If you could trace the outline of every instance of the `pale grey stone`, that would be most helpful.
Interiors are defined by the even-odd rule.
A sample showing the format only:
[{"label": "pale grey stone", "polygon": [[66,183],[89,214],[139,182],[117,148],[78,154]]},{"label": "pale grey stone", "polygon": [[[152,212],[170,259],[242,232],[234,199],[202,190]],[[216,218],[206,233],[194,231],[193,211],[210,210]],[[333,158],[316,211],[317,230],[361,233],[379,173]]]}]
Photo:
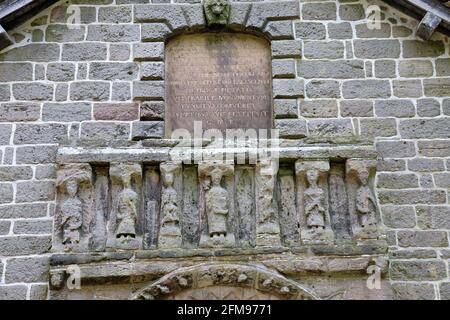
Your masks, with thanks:
[{"label": "pale grey stone", "polygon": [[84,40],[86,31],[85,26],[81,26],[81,25],[76,28],[69,28],[69,26],[61,24],[57,24],[55,25],[50,25],[46,28],[45,37],[45,42],[79,42]]},{"label": "pale grey stone", "polygon": [[341,4],[339,7],[339,16],[341,20],[355,21],[363,19],[366,17],[364,7],[360,4]]},{"label": "pale grey stone", "polygon": [[402,77],[409,77],[416,78],[425,77],[429,77],[433,75],[433,66],[430,60],[405,60],[399,62],[399,75]]},{"label": "pale grey stone", "polygon": [[81,137],[85,139],[98,140],[106,140],[117,139],[128,140],[130,133],[130,125],[123,123],[99,122],[83,122],[81,126]]},{"label": "pale grey stone", "polygon": [[370,59],[391,58],[400,58],[400,42],[397,40],[355,40],[354,43],[355,56],[358,58]]},{"label": "pale grey stone", "polygon": [[448,58],[444,59],[437,59],[435,63],[436,65],[436,75],[439,76],[450,76],[450,59]]},{"label": "pale grey stone", "polygon": [[277,60],[272,60],[272,74],[274,78],[295,78],[296,74],[295,64],[295,60],[293,59],[275,59]]},{"label": "pale grey stone", "polygon": [[440,107],[440,102],[435,99],[419,99],[421,100],[417,100],[417,114],[421,117],[434,117],[439,116],[441,112]]},{"label": "pale grey stone", "polygon": [[30,44],[12,49],[0,54],[0,61],[24,61],[43,62],[58,61],[59,57],[60,49],[58,44]]},{"label": "pale grey stone", "polygon": [[433,284],[427,283],[410,283],[406,282],[404,283],[393,283],[392,287],[395,299],[398,300],[435,300],[435,292]]},{"label": "pale grey stone", "polygon": [[163,62],[142,62],[140,68],[140,79],[143,80],[163,80],[165,71]]},{"label": "pale grey stone", "polygon": [[0,181],[7,181],[24,180],[28,180],[32,178],[33,176],[33,170],[28,166],[3,166],[5,167],[0,167]]},{"label": "pale grey stone", "polygon": [[401,205],[412,204],[410,205],[419,204],[425,204],[429,203],[440,204],[445,203],[446,199],[445,191],[441,190],[429,190],[412,189],[408,190],[391,190],[387,191],[383,190],[378,192],[378,197],[381,204],[394,204]]},{"label": "pale grey stone", "polygon": [[133,58],[138,61],[160,61],[164,59],[164,43],[162,42],[156,42],[152,43],[144,43],[134,44],[133,47]]},{"label": "pale grey stone", "polygon": [[330,118],[337,117],[338,113],[338,108],[336,100],[321,100],[318,99],[314,100],[301,100],[300,105],[300,115],[304,117],[313,118]]},{"label": "pale grey stone", "polygon": [[414,143],[409,141],[380,141],[376,143],[377,152],[378,151],[380,156],[384,158],[399,158],[414,157],[416,154]]},{"label": "pale grey stone", "polygon": [[393,80],[393,95],[399,98],[413,98],[422,96],[422,84],[420,80]]},{"label": "pale grey stone", "polygon": [[436,57],[441,55],[445,53],[444,43],[441,41],[429,41],[409,40],[405,40],[402,42],[403,48],[403,58],[424,57]]},{"label": "pale grey stone", "polygon": [[47,203],[34,203],[32,204],[20,204],[6,205],[0,206],[0,219],[15,219],[26,218],[24,219],[32,218],[36,218],[45,217],[47,214]]},{"label": "pale grey stone", "polygon": [[395,206],[389,205],[387,206],[382,206],[381,210],[383,218],[383,222],[387,227],[392,228],[412,228],[416,226],[416,222],[415,211],[413,206]]},{"label": "pale grey stone", "polygon": [[391,173],[380,173],[377,177],[378,180],[377,185],[378,187],[388,189],[396,189],[415,188],[419,188],[418,178],[415,174],[409,173],[411,174]]},{"label": "pale grey stone", "polygon": [[335,23],[330,22],[327,26],[328,28],[328,34],[330,39],[352,39],[353,35],[353,32],[351,24],[347,22]]},{"label": "pale grey stone", "polygon": [[106,60],[107,56],[107,45],[104,43],[70,43],[66,44],[63,44],[62,49],[62,61],[78,61],[101,60]]},{"label": "pale grey stone", "polygon": [[55,198],[55,183],[52,181],[28,181],[24,182],[17,182],[16,201],[18,203],[38,201],[53,201]]},{"label": "pale grey stone", "polygon": [[46,146],[39,145],[37,146],[29,146],[17,147],[16,152],[16,164],[32,164],[51,163],[55,163],[56,159],[57,146],[52,146],[44,145]]},{"label": "pale grey stone", "polygon": [[415,117],[415,108],[413,102],[410,100],[377,100],[375,103],[375,112],[378,117]]},{"label": "pale grey stone", "polygon": [[369,29],[368,24],[366,23],[363,23],[355,25],[356,36],[359,38],[389,38],[391,35],[391,25],[387,23],[380,23],[380,24],[379,28]]},{"label": "pale grey stone", "polygon": [[337,41],[330,41],[326,42],[320,41],[304,41],[304,56],[308,59],[340,59],[344,58],[344,46],[343,42]]},{"label": "pale grey stone", "polygon": [[295,29],[296,37],[300,39],[319,40],[325,39],[326,35],[326,29],[324,24],[323,23],[315,22],[296,22],[295,25]]},{"label": "pale grey stone", "polygon": [[422,229],[449,229],[450,223],[450,207],[444,205],[442,206],[417,206],[416,210],[418,222],[418,226]]},{"label": "pale grey stone", "polygon": [[389,98],[391,94],[391,87],[389,81],[385,80],[350,80],[343,83],[342,89],[343,97],[347,99],[358,98]]},{"label": "pale grey stone", "polygon": [[132,93],[134,99],[145,100],[160,100],[164,99],[165,93],[164,85],[164,81],[134,81],[133,84],[133,95]]},{"label": "pale grey stone", "polygon": [[128,23],[132,21],[132,6],[117,6],[115,7],[99,7],[98,12],[98,21],[100,22],[113,23]]},{"label": "pale grey stone", "polygon": [[0,121],[11,122],[34,121],[39,120],[40,116],[40,111],[41,109],[39,104],[35,103],[31,103],[21,102],[22,103],[14,102],[10,103],[0,104]]},{"label": "pale grey stone", "polygon": [[287,138],[301,138],[306,136],[307,127],[306,126],[306,121],[302,119],[278,119],[280,120],[275,120],[275,128],[279,130],[279,133],[280,137]]},{"label": "pale grey stone", "polygon": [[124,25],[89,25],[87,33],[87,41],[117,42],[135,42],[140,40],[140,30],[138,25],[122,24]]},{"label": "pale grey stone", "polygon": [[400,133],[403,138],[410,139],[420,139],[443,138],[450,138],[450,118],[437,118],[435,119],[414,119],[402,120],[400,123]]},{"label": "pale grey stone", "polygon": [[332,80],[311,80],[306,85],[306,93],[308,98],[340,98],[340,85],[338,81]]},{"label": "pale grey stone", "polygon": [[272,41],[271,44],[272,54],[273,58],[301,58],[302,54],[302,42],[298,40],[280,40],[278,41]]},{"label": "pale grey stone", "polygon": [[125,61],[129,59],[130,55],[130,45],[128,44],[120,44],[114,43],[110,45],[109,50],[109,57],[111,61]]},{"label": "pale grey stone", "polygon": [[99,62],[94,62],[90,64],[89,73],[89,79],[96,80],[133,80],[138,78],[138,68],[137,64],[133,63]]},{"label": "pale grey stone", "polygon": [[332,2],[326,3],[304,3],[302,7],[302,18],[305,20],[336,20],[337,15],[337,11],[336,4]]},{"label": "pale grey stone", "polygon": [[298,65],[297,72],[299,77],[308,78],[326,78],[349,79],[361,78],[365,77],[364,69],[364,65],[363,61],[359,60],[338,60],[334,61],[326,60],[299,60]]},{"label": "pale grey stone", "polygon": [[164,23],[154,23],[150,24],[143,24],[142,27],[142,31],[141,40],[145,42],[146,41],[164,41],[166,38],[171,32],[168,26]]},{"label": "pale grey stone", "polygon": [[47,79],[51,81],[55,81],[64,82],[74,80],[75,76],[75,65],[70,63],[51,63],[47,65]]},{"label": "pale grey stone", "polygon": [[49,121],[68,122],[90,120],[91,118],[91,105],[88,103],[44,103],[42,108],[42,117],[43,121]]},{"label": "pale grey stone", "polygon": [[13,230],[14,234],[25,234],[29,235],[34,234],[32,235],[45,234],[51,234],[53,227],[53,219],[44,219],[34,220],[28,219],[30,220],[19,220],[15,222]]},{"label": "pale grey stone", "polygon": [[423,80],[424,92],[425,96],[436,97],[446,97],[449,95],[450,89],[450,77],[448,78],[426,79]]},{"label": "pale grey stone", "polygon": [[373,101],[367,100],[341,100],[340,103],[340,112],[342,117],[373,117],[374,112],[373,111]]},{"label": "pale grey stone", "polygon": [[447,232],[443,231],[420,231],[416,230],[412,231],[406,230],[397,231],[397,235],[399,246],[404,247],[444,247],[448,246]]},{"label": "pale grey stone", "polygon": [[385,137],[389,137],[397,135],[397,125],[395,119],[391,118],[375,118],[371,119],[360,119],[360,128],[361,136],[366,138]]},{"label": "pale grey stone", "polygon": [[9,256],[27,255],[36,254],[42,254],[47,253],[51,246],[51,236],[9,236],[7,237],[0,237],[0,255],[8,257]]},{"label": "pale grey stone", "polygon": [[353,129],[352,124],[350,119],[328,119],[326,120],[310,120],[308,123],[308,129],[310,136],[326,137],[353,136]]},{"label": "pale grey stone", "polygon": [[17,124],[16,129],[14,136],[14,144],[33,144],[42,143],[44,144],[59,143],[63,142],[67,140],[67,125],[58,123],[46,123],[42,124]]},{"label": "pale grey stone", "polygon": [[0,63],[0,82],[24,81],[29,81],[33,80],[33,65],[30,63]]},{"label": "pale grey stone", "polygon": [[16,100],[52,100],[53,98],[54,86],[49,84],[36,82],[32,82],[28,83],[15,83],[12,85],[13,95]]},{"label": "pale grey stone", "polygon": [[437,171],[441,171],[445,170],[445,167],[443,159],[420,158],[419,158],[414,158],[416,159],[412,159],[408,160],[408,169],[412,171],[424,172]]},{"label": "pale grey stone", "polygon": [[23,258],[14,258],[8,259],[6,264],[5,281],[6,283],[25,282],[27,283],[32,282],[44,282],[48,281],[49,273],[49,257],[25,257]]},{"label": "pale grey stone", "polygon": [[140,122],[134,122],[132,126],[132,138],[133,140],[137,140],[149,138],[162,138],[164,134],[164,122],[162,121],[142,121]]},{"label": "pale grey stone", "polygon": [[293,99],[275,99],[274,102],[274,114],[275,118],[297,118],[298,116],[298,109],[297,100]]},{"label": "pale grey stone", "polygon": [[82,100],[95,101],[105,101],[109,99],[110,95],[110,83],[106,82],[94,81],[82,81],[78,82],[74,82],[70,84],[70,96],[71,100],[82,101]]}]

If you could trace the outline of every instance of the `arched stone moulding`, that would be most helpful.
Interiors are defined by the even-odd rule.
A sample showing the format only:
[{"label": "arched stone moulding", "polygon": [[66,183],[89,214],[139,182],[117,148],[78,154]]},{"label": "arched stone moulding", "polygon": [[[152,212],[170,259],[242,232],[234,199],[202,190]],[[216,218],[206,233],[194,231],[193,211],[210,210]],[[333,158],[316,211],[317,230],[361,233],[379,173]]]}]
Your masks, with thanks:
[{"label": "arched stone moulding", "polygon": [[[278,1],[276,2],[261,2],[251,3],[231,2],[230,16],[227,25],[219,29],[208,27],[205,17],[202,4],[151,4],[136,5],[134,11],[134,21],[141,24],[141,43],[135,44],[133,48],[133,58],[136,62],[140,62],[141,80],[133,82],[133,99],[141,102],[141,120],[133,124],[132,136],[134,140],[149,138],[160,138],[164,137],[165,83],[164,77],[165,63],[165,44],[176,35],[209,32],[235,32],[251,34],[267,39],[270,43],[272,62],[272,66],[276,65],[282,59],[288,63],[294,64],[296,59],[301,58],[301,42],[294,39],[293,21],[300,18],[299,1]],[[297,105],[297,98],[303,97],[304,93],[303,80],[295,78],[295,74],[287,75],[280,75],[273,67],[272,72],[272,97],[274,114],[278,105],[280,109],[287,105]],[[303,119],[295,119],[298,127],[305,128],[306,136],[306,126]],[[147,75],[146,69],[153,71]]]},{"label": "arched stone moulding", "polygon": [[195,289],[207,289],[222,286],[229,287],[253,289],[264,294],[269,294],[285,300],[316,300],[321,299],[308,289],[291,280],[290,280],[275,272],[266,268],[255,266],[240,264],[214,263],[202,264],[191,267],[181,268],[168,274],[133,294],[130,298],[132,300],[147,300],[171,298],[184,291]]}]

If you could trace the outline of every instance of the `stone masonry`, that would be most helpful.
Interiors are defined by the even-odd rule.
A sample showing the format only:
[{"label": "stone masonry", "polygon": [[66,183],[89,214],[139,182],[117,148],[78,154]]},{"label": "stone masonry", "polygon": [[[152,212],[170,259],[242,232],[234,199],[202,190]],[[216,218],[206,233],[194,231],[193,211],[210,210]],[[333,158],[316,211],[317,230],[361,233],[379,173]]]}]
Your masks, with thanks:
[{"label": "stone masonry", "polygon": [[[333,142],[357,136],[373,141],[378,155],[375,181],[376,197],[389,248],[388,279],[396,299],[450,299],[450,49],[448,37],[436,32],[429,41],[418,40],[414,32],[418,22],[379,1],[354,0],[318,1],[288,1],[285,7],[258,7],[263,1],[235,1],[237,6],[231,17],[237,26],[245,18],[249,28],[262,29],[271,42],[272,57],[274,126],[285,139],[307,139]],[[185,30],[196,32],[205,17],[198,15],[199,0],[71,0],[58,2],[9,33],[15,43],[0,52],[0,299],[49,299],[50,262],[57,187],[57,152],[59,144],[70,145],[80,141],[162,139],[164,135],[164,48],[167,38]],[[368,29],[365,10],[370,4],[381,7],[380,29]],[[67,7],[70,3],[80,8],[81,23],[76,28],[68,23]]]}]

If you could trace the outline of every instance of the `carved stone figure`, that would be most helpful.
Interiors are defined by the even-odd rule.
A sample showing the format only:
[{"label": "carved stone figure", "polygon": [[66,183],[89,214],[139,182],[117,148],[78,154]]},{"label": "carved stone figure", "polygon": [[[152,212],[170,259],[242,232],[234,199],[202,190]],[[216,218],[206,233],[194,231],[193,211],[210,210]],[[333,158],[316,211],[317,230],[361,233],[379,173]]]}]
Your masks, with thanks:
[{"label": "carved stone figure", "polygon": [[180,214],[179,197],[177,192],[174,187],[174,175],[181,170],[181,164],[177,163],[163,163],[160,167],[162,176],[163,186],[161,197],[161,219],[158,243],[159,247],[181,247],[181,240],[182,242],[179,218]]},{"label": "carved stone figure", "polygon": [[352,234],[357,239],[377,239],[380,233],[378,229],[377,208],[376,200],[369,185],[371,170],[375,169],[376,163],[375,161],[367,160],[359,160],[349,159],[346,164],[347,178],[347,186],[349,201],[349,209],[351,216]]},{"label": "carved stone figure", "polygon": [[74,177],[69,177],[66,183],[66,188],[69,198],[62,203],[61,209],[63,236],[62,242],[66,250],[70,250],[74,246],[78,245],[80,241],[80,233],[81,231],[83,214],[82,209],[82,202],[79,200],[77,195],[78,191],[78,183]]},{"label": "carved stone figure", "polygon": [[109,232],[107,246],[109,247],[123,249],[137,249],[141,246],[142,238],[142,232],[138,233],[138,221],[141,221],[139,216],[140,200],[139,196],[142,176],[141,166],[137,164],[111,164],[110,173],[112,189],[111,193],[113,205],[111,211],[108,228]]},{"label": "carved stone figure", "polygon": [[209,234],[211,238],[224,238],[227,233],[227,218],[229,210],[228,207],[228,192],[220,185],[222,178],[222,171],[216,167],[211,173],[212,187],[207,191],[206,196],[206,207],[208,219]]},{"label": "carved stone figure", "polygon": [[136,238],[136,228],[137,210],[137,206],[139,199],[138,195],[135,191],[131,189],[131,184],[129,175],[123,178],[123,183],[124,189],[119,193],[118,198],[118,211],[117,215],[118,225],[116,232],[116,238],[125,240],[130,239]]},{"label": "carved stone figure", "polygon": [[[230,204],[232,203],[229,192],[222,186],[222,181],[224,176],[234,173],[234,168],[232,164],[217,163],[212,161],[199,164],[199,172],[202,182],[199,183],[207,189],[205,193],[205,206],[207,225],[207,234],[202,236],[200,240],[200,246],[210,247],[211,246],[234,246],[235,240],[233,230],[230,229]],[[210,185],[204,181],[210,179]]]},{"label": "carved stone figure", "polygon": [[360,223],[362,228],[368,228],[376,226],[376,202],[374,197],[368,185],[369,172],[365,169],[358,172],[358,177],[361,184],[357,190],[356,197],[356,210],[358,214],[360,219]]},{"label": "carved stone figure", "polygon": [[297,188],[298,209],[300,217],[301,238],[304,243],[316,243],[331,242],[334,237],[330,224],[330,219],[328,209],[328,191],[327,175],[330,167],[328,161],[302,161],[300,160],[296,162]]},{"label": "carved stone figure", "polygon": [[92,211],[92,172],[89,165],[62,165],[58,171],[57,181],[58,193],[58,203],[55,224],[55,238],[54,249],[61,249],[65,251],[78,251],[87,250],[88,242],[91,235],[88,229]]},{"label": "carved stone figure", "polygon": [[274,162],[269,160],[263,160],[258,164],[257,173],[257,206],[256,246],[272,246],[281,245],[280,228],[276,210],[274,206],[274,194],[275,184],[278,168]]},{"label": "carved stone figure", "polygon": [[230,0],[204,0],[204,10],[208,26],[217,25],[224,25],[228,24],[230,12]]},{"label": "carved stone figure", "polygon": [[314,169],[311,169],[306,172],[306,177],[309,185],[304,194],[305,200],[305,211],[307,227],[309,229],[325,229],[325,210],[324,203],[325,199],[323,190],[317,186],[319,174],[318,170]]}]

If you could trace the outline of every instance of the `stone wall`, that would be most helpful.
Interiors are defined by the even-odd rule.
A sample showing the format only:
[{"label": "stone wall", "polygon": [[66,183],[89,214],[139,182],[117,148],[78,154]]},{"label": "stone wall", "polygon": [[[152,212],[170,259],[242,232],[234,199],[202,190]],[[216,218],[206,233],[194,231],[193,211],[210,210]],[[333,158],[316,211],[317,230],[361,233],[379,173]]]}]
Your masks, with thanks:
[{"label": "stone wall", "polygon": [[[399,298],[450,299],[449,264],[450,192],[450,62],[448,38],[436,33],[429,42],[420,41],[413,35],[417,22],[380,2],[346,1],[300,1],[301,18],[289,23],[269,23],[266,30],[272,41],[275,128],[280,129],[281,138],[307,138],[333,141],[353,135],[374,139],[379,156],[376,181],[378,200],[390,247],[389,275],[395,296]],[[56,194],[56,152],[59,144],[82,140],[125,140],[162,137],[164,125],[163,84],[164,40],[171,31],[190,25],[195,30],[195,16],[190,16],[187,4],[182,20],[174,8],[159,5],[171,1],[153,0],[155,11],[138,9],[146,0],[71,0],[81,8],[81,27],[69,28],[66,2],[58,3],[10,33],[16,43],[0,53],[0,299],[46,299],[48,295],[49,262]],[[381,29],[372,30],[367,27],[365,9],[370,3],[382,7]],[[152,19],[151,14],[166,9],[167,21]],[[254,10],[255,22],[267,13]],[[174,1],[197,5],[198,0]],[[247,1],[239,1],[248,11]]]}]

